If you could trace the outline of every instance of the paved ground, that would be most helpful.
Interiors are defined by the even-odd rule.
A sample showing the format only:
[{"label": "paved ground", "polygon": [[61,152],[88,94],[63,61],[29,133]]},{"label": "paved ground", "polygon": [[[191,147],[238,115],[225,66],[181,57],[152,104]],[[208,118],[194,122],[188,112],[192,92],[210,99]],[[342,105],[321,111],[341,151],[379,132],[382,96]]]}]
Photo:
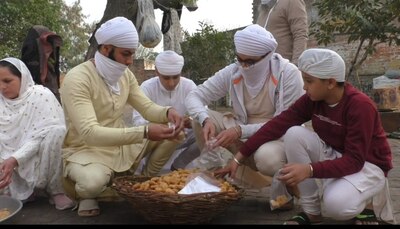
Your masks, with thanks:
[{"label": "paved ground", "polygon": [[[76,211],[67,210],[63,211],[56,210],[53,206],[49,205],[46,198],[39,198],[34,202],[26,204],[20,212],[12,218],[5,222],[5,224],[148,224],[135,210],[127,201],[115,202],[100,202],[101,215],[94,217],[79,217]],[[239,201],[230,207],[223,213],[212,220],[209,224],[282,224],[284,220],[289,218],[299,210],[298,204],[294,210],[283,212],[271,212],[267,203],[268,199],[268,188],[260,190],[247,190],[245,198]],[[393,151],[394,161],[393,159],[394,167],[389,174],[390,189],[393,202],[395,216],[397,221],[400,222],[400,140],[389,139]],[[325,224],[344,224],[350,222],[338,222],[327,219]]]}]

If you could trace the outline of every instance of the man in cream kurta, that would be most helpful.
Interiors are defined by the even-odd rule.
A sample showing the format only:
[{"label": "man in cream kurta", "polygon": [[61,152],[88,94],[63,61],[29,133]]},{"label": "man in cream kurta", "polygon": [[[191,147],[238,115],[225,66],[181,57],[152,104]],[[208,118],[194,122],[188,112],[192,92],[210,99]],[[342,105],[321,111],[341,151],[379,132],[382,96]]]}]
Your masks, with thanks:
[{"label": "man in cream kurta", "polygon": [[[135,170],[140,160],[150,152],[149,159],[143,174],[152,176],[157,174],[170,157],[162,151],[174,148],[180,143],[176,141],[160,141],[166,139],[172,139],[177,137],[183,128],[182,118],[174,108],[158,106],[143,94],[133,73],[126,67],[133,63],[133,56],[138,45],[138,35],[132,22],[122,17],[116,17],[106,22],[97,30],[95,37],[100,46],[93,59],[80,64],[67,73],[60,91],[65,114],[68,131],[63,146],[63,156],[65,160],[64,176],[68,182],[74,184],[74,196],[80,199],[78,215],[83,216],[94,216],[100,213],[96,198],[106,196],[106,190],[114,173]],[[128,128],[124,126],[123,117],[124,108],[127,103],[150,121],[149,125]],[[173,122],[176,126],[175,131],[168,127],[167,122]]]}]

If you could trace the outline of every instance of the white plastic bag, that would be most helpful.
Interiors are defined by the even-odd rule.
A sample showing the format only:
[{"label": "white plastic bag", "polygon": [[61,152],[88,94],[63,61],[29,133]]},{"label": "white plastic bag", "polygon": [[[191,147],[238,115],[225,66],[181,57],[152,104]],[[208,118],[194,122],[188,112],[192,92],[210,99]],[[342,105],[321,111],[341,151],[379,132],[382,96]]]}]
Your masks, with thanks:
[{"label": "white plastic bag", "polygon": [[188,181],[184,187],[177,193],[182,194],[192,194],[201,193],[216,192],[220,192],[221,188],[219,182],[211,175],[213,174],[209,174],[206,172],[199,172],[201,173],[196,173],[188,177]]},{"label": "white plastic bag", "polygon": [[156,23],[155,18],[154,10],[153,1],[143,0],[138,0],[138,7],[136,24],[138,24],[137,29],[139,36],[139,41],[144,47],[149,48],[154,48],[159,44],[162,39],[162,33],[160,28],[158,24]]},{"label": "white plastic bag", "polygon": [[287,191],[286,185],[279,180],[278,181],[278,177],[282,174],[280,174],[281,170],[278,170],[274,175],[271,186],[271,191],[270,206],[271,210],[274,210],[281,207],[287,203],[293,198],[291,194]]},{"label": "white plastic bag", "polygon": [[391,88],[394,88],[400,86],[400,79],[391,79],[384,75],[374,78],[373,79],[373,89]]},{"label": "white plastic bag", "polygon": [[190,167],[195,168],[197,168],[203,171],[212,171],[216,169],[221,168],[227,165],[229,161],[232,157],[232,154],[226,149],[220,146],[213,148],[212,145],[216,142],[216,138],[209,141],[209,142],[203,149],[200,154],[200,156],[196,158],[190,163]]}]

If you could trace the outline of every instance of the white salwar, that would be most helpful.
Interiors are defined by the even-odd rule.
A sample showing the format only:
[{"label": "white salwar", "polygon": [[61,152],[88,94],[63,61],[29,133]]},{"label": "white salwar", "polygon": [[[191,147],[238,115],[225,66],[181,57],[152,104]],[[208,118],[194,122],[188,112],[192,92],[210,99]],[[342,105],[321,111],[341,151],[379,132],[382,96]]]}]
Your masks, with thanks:
[{"label": "white salwar", "polygon": [[[378,166],[366,161],[362,169],[358,172],[347,175],[341,178],[330,178],[318,179],[322,185],[321,192],[316,179],[307,179],[299,183],[298,187],[301,194],[300,201],[303,211],[309,214],[320,215],[338,220],[348,220],[353,218],[362,212],[368,204],[372,203],[375,215],[380,219],[390,223],[397,223],[393,215],[391,198],[389,192],[388,181],[383,172]],[[334,160],[343,156],[342,154],[330,147],[314,132],[304,127],[295,126],[289,129],[284,136],[285,150],[288,162],[308,164],[314,162],[329,160]]]},{"label": "white salwar", "polygon": [[0,162],[12,157],[16,158],[18,165],[12,175],[12,182],[0,192],[8,192],[11,196],[21,200],[29,198],[35,189],[41,189],[52,195],[64,193],[61,180],[62,169],[61,148],[66,132],[65,120],[63,111],[58,101],[52,92],[48,89],[40,85],[35,85],[31,75],[29,71],[23,62],[14,58],[6,58],[5,60],[16,66],[21,73],[21,83],[19,95],[16,99],[8,99],[1,95],[0,96]]}]

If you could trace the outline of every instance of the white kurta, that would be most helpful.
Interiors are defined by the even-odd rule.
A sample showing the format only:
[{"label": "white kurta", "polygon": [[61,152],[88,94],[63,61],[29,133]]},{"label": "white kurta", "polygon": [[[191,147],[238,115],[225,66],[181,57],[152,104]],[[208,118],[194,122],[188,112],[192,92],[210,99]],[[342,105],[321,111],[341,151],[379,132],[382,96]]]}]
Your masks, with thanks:
[{"label": "white kurta", "polygon": [[[208,116],[208,111],[204,106],[229,94],[232,104],[233,112],[240,125],[242,132],[242,138],[247,138],[254,134],[264,123],[248,124],[248,115],[244,104],[243,87],[244,81],[237,64],[234,63],[222,69],[209,78],[201,85],[187,96],[186,101],[186,105],[190,115],[201,124]],[[274,116],[278,115],[285,110],[301,96],[306,92],[303,89],[303,82],[300,70],[294,65],[275,52],[270,61],[271,71],[272,75],[268,76],[265,86],[269,87],[269,104],[273,104],[275,112]]]},{"label": "white kurta", "polygon": [[[181,116],[184,116],[187,111],[185,104],[185,100],[188,94],[197,87],[195,83],[191,80],[183,77],[181,77],[179,83],[174,90],[170,91],[166,90],[162,85],[158,77],[153,77],[143,82],[140,86],[144,93],[146,95],[154,102],[159,105],[166,106],[170,106],[174,107]],[[134,111],[133,118],[133,125],[138,126],[148,122],[136,111]]]},{"label": "white kurta", "polygon": [[[166,106],[170,106],[174,107],[181,116],[183,116],[188,113],[185,104],[186,99],[188,94],[192,91],[196,89],[196,84],[191,80],[184,77],[180,77],[179,83],[174,90],[170,91],[166,90],[161,83],[159,77],[154,77],[145,81],[141,84],[141,88],[146,95],[154,102],[159,105]],[[148,121],[143,118],[135,109],[133,115],[133,122],[134,126],[138,126],[146,124]],[[191,139],[187,138],[177,149],[185,148],[189,146],[188,142],[193,142]],[[195,137],[192,133],[192,129],[185,129],[186,136],[190,136]]]},{"label": "white kurta", "polygon": [[66,131],[64,115],[63,111],[58,101],[52,92],[48,89],[40,85],[35,85],[30,72],[22,62],[13,58],[13,63],[20,71],[22,75],[19,97],[10,100],[1,95],[0,96],[0,162],[14,156],[18,163],[18,167],[14,171],[12,178],[12,183],[7,187],[12,197],[22,200],[27,199],[33,192],[35,188],[43,189],[52,195],[63,192],[61,180],[62,169],[61,148]]}]

